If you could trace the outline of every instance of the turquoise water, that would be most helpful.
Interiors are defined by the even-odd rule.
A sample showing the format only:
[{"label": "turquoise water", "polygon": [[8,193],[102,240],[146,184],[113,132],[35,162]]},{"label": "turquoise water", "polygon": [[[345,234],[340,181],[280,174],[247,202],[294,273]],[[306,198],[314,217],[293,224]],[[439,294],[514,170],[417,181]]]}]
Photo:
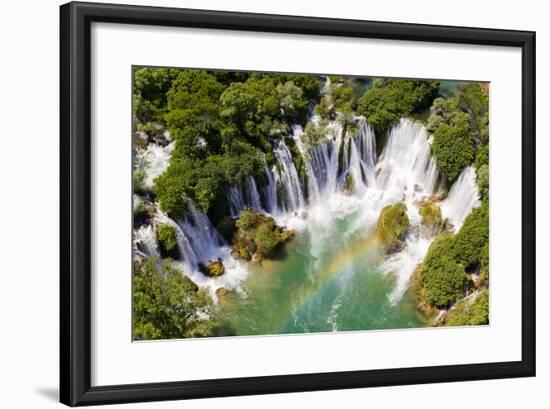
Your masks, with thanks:
[{"label": "turquoise water", "polygon": [[222,297],[219,304],[222,318],[235,335],[258,335],[401,328],[421,327],[425,325],[415,306],[415,298],[410,290],[396,303],[390,302],[388,296],[394,288],[395,278],[390,274],[383,274],[378,266],[384,260],[378,244],[370,232],[360,231],[352,233],[355,214],[334,223],[327,237],[323,238],[308,230],[299,233],[274,260],[264,261],[261,266],[249,264],[250,276],[243,285],[243,291],[230,293]]}]

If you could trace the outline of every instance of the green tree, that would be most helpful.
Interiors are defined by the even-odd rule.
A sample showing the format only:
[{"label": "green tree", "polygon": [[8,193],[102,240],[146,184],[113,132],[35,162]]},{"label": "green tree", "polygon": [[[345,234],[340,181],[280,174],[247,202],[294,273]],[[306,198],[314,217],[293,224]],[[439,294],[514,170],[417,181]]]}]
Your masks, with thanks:
[{"label": "green tree", "polygon": [[470,115],[462,110],[460,106],[459,98],[453,98],[445,99],[440,97],[435,99],[430,109],[430,114],[426,128],[430,132],[435,132],[438,127],[442,125],[447,125],[456,127],[469,129],[470,123]]},{"label": "green tree", "polygon": [[487,201],[473,211],[466,219],[460,230],[456,235],[454,247],[457,260],[468,269],[474,269],[480,265],[482,257],[482,252],[489,239],[489,207]]},{"label": "green tree", "polygon": [[292,122],[296,122],[305,123],[307,119],[307,108],[308,100],[303,94],[303,92],[301,88],[295,85],[293,81],[289,81],[284,83],[279,83],[276,88],[280,106],[286,119]]},{"label": "green tree", "polygon": [[398,203],[398,204],[387,206],[383,208],[378,219],[376,233],[378,238],[384,247],[386,252],[389,253],[401,250],[404,246],[404,240],[409,227],[409,220],[407,214],[407,206],[403,203]]},{"label": "green tree", "polygon": [[441,210],[439,206],[435,204],[426,204],[420,208],[419,213],[422,219],[421,223],[433,233],[438,233],[443,226],[443,222],[442,217]]},{"label": "green tree", "polygon": [[205,71],[199,70],[184,70],[179,72],[177,77],[174,81],[171,88],[167,94],[168,102],[168,112],[164,116],[171,134],[176,140],[176,148],[178,152],[193,158],[203,158],[206,152],[211,151],[217,152],[221,147],[220,129],[223,124],[220,117],[219,99],[224,89],[223,85],[218,82],[214,76]]},{"label": "green tree", "polygon": [[468,165],[472,163],[474,156],[474,148],[470,137],[466,128],[447,125],[441,125],[436,130],[434,134],[434,139],[432,145],[432,152],[435,157],[440,170],[446,174],[449,183],[453,183],[458,177],[464,168]]},{"label": "green tree", "polygon": [[449,312],[445,324],[447,326],[458,326],[481,325],[487,325],[489,322],[489,292],[485,289],[478,294],[474,300],[470,299],[461,300],[456,304],[454,309]]},{"label": "green tree", "polygon": [[267,256],[271,254],[280,243],[280,234],[275,228],[274,224],[268,223],[264,223],[259,226],[256,230],[254,236],[254,241],[256,245],[257,251],[263,256]]},{"label": "green tree", "polygon": [[254,74],[243,83],[233,83],[226,88],[220,98],[222,116],[225,121],[229,121],[236,129],[235,135],[242,137],[251,144],[265,151],[271,150],[271,145],[268,136],[278,129],[282,130],[282,123],[281,108],[277,91],[277,84],[268,76]]},{"label": "green tree", "polygon": [[489,100],[480,83],[467,83],[461,87],[461,91],[459,96],[461,107],[470,114],[470,126],[475,142],[479,145],[486,144],[489,138],[488,131],[489,118],[488,114],[489,108]]},{"label": "green tree", "polygon": [[433,241],[423,262],[420,267],[419,274],[420,282],[424,291],[424,296],[430,304],[440,308],[447,307],[459,299],[462,295],[467,279],[463,265],[456,262],[455,257],[454,238],[452,233],[442,233]]},{"label": "green tree", "polygon": [[169,259],[160,264],[154,256],[134,264],[133,283],[133,316],[133,339],[138,340],[165,339],[209,336],[213,334],[215,323],[212,319],[214,312],[212,300],[206,292],[198,289],[196,285],[178,271],[171,267]]},{"label": "green tree", "polygon": [[169,251],[175,248],[177,244],[177,234],[176,229],[172,226],[166,223],[162,223],[157,226],[157,235],[159,240],[167,251]]},{"label": "green tree", "polygon": [[439,81],[421,81],[390,79],[374,79],[372,87],[365,92],[358,101],[358,111],[365,116],[369,124],[374,127],[377,132],[384,132],[397,123],[399,119],[412,113],[429,107],[437,94],[439,87]]},{"label": "green tree", "polygon": [[165,68],[133,67],[133,77],[134,115],[140,124],[146,124],[152,121],[163,122],[163,116],[167,107],[167,100],[166,95],[178,73],[178,70]]},{"label": "green tree", "polygon": [[481,196],[484,200],[489,198],[489,165],[483,165],[477,169],[477,182],[479,190]]},{"label": "green tree", "polygon": [[261,213],[249,210],[244,210],[236,222],[237,231],[235,233],[233,239],[232,253],[235,257],[249,260],[252,258],[257,261],[270,256],[278,246],[292,238],[294,234],[292,231],[282,229],[276,225],[274,219]]}]

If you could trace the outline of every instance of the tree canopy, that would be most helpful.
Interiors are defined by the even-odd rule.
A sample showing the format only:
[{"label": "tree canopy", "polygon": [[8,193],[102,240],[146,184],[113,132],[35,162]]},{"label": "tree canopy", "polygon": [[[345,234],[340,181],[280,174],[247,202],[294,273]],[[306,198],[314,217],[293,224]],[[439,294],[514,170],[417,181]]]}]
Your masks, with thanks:
[{"label": "tree canopy", "polygon": [[169,258],[162,263],[153,256],[134,264],[133,281],[133,339],[140,340],[197,337],[207,336],[211,335],[214,328],[214,321],[210,320],[214,312],[211,298],[205,290],[199,290],[194,283],[177,270],[171,267]]}]

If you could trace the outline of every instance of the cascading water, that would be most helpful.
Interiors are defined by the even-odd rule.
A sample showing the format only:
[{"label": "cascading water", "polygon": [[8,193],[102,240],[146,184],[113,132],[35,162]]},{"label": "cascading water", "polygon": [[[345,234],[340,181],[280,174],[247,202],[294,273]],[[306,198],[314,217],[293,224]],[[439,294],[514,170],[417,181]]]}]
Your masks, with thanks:
[{"label": "cascading water", "polygon": [[476,173],[474,168],[470,166],[465,168],[452,186],[446,199],[441,204],[442,217],[449,219],[453,225],[455,232],[458,232],[472,209],[480,206],[479,193],[476,181]]},{"label": "cascading water", "polygon": [[177,222],[186,236],[189,240],[196,255],[197,260],[201,261],[212,260],[216,260],[218,256],[218,248],[222,245],[223,240],[206,215],[198,211],[192,203],[188,203],[188,213],[187,217]]},{"label": "cascading water", "polygon": [[273,176],[273,172],[266,166],[264,170],[266,177],[268,182],[266,186],[264,187],[263,192],[265,199],[266,206],[269,213],[275,216],[279,214],[277,203],[277,192],[275,180]]},{"label": "cascading water", "polygon": [[245,203],[242,192],[240,186],[230,186],[228,190],[228,200],[230,207],[230,216],[235,218],[239,216],[241,210],[245,208]]},{"label": "cascading water", "polygon": [[135,249],[137,253],[143,256],[147,257],[152,256],[156,257],[160,257],[160,253],[158,249],[158,244],[155,229],[150,225],[145,225],[140,227],[134,231],[134,239]]},{"label": "cascading water", "polygon": [[142,169],[145,173],[145,177],[143,181],[145,186],[151,188],[153,184],[154,179],[162,174],[166,170],[172,152],[174,147],[174,141],[165,146],[162,146],[155,143],[150,143],[145,150],[137,152],[135,156],[136,164],[135,164],[138,169]]},{"label": "cascading water", "polygon": [[275,183],[281,185],[284,190],[284,197],[279,198],[281,203],[281,208],[288,212],[299,209],[304,204],[302,190],[297,170],[296,169],[292,160],[292,156],[284,141],[280,141],[274,151],[276,157],[279,165],[278,172],[275,173]]},{"label": "cascading water", "polygon": [[249,205],[249,207],[255,210],[260,211],[262,210],[261,201],[254,178],[247,176],[245,185],[246,187],[246,192],[247,202]]}]

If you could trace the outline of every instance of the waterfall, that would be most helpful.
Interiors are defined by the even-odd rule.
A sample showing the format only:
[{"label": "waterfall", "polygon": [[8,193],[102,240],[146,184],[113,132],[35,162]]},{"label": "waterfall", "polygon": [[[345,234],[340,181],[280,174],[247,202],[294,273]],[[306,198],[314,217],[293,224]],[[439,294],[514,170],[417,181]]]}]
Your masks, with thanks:
[{"label": "waterfall", "polygon": [[174,142],[172,142],[167,145],[163,146],[153,143],[148,144],[146,149],[136,153],[135,158],[136,164],[135,162],[136,168],[141,169],[145,172],[144,185],[150,188],[153,186],[154,179],[161,175],[165,171],[168,166],[169,160],[174,147]]},{"label": "waterfall", "polygon": [[391,130],[387,143],[381,155],[381,159],[375,168],[377,173],[376,180],[377,188],[394,193],[402,194],[407,197],[418,196],[417,193],[428,195],[435,193],[437,187],[438,171],[435,159],[431,157],[430,144],[424,127],[420,124],[409,120],[401,119],[400,123]]},{"label": "waterfall", "polygon": [[476,179],[476,173],[474,168],[470,165],[462,171],[458,179],[454,182],[446,199],[441,204],[442,216],[449,219],[453,225],[456,233],[460,230],[466,218],[474,208],[480,206],[479,194]]},{"label": "waterfall", "polygon": [[248,176],[245,183],[246,189],[247,204],[251,208],[260,212],[262,209],[260,198],[254,178],[250,176]]},{"label": "waterfall", "polygon": [[438,188],[437,183],[439,175],[435,159],[431,157],[430,146],[430,141],[424,127],[420,124],[404,119],[390,131],[387,143],[375,168],[375,186],[367,192],[369,207],[366,218],[375,224],[381,209],[385,206],[400,202],[406,203],[407,213],[410,223],[410,232],[406,239],[406,245],[403,251],[391,255],[379,266],[384,273],[393,273],[397,279],[393,292],[389,295],[390,302],[397,302],[407,288],[410,278],[416,267],[424,258],[433,239],[426,236],[423,230],[419,228],[421,220],[419,213],[418,201],[436,193]]},{"label": "waterfall", "polygon": [[277,205],[277,191],[274,177],[272,171],[266,166],[264,170],[268,183],[264,188],[263,191],[265,199],[267,210],[270,214],[275,215],[279,213]]},{"label": "waterfall", "polygon": [[376,142],[374,129],[365,122],[360,126],[359,134],[355,139],[357,147],[361,160],[361,168],[364,174],[368,186],[374,183],[375,175],[374,171],[376,163]]},{"label": "waterfall", "polygon": [[240,186],[230,186],[228,190],[228,199],[230,210],[230,217],[238,217],[241,210],[245,208],[245,203],[242,192]]},{"label": "waterfall", "polygon": [[198,211],[191,201],[188,205],[188,215],[182,220],[177,221],[185,235],[189,240],[198,261],[201,262],[218,259],[218,249],[223,241],[220,235],[209,220],[208,216]]},{"label": "waterfall", "polygon": [[298,173],[293,163],[291,154],[284,141],[280,141],[274,152],[278,162],[279,168],[275,175],[276,183],[281,185],[285,192],[285,197],[281,198],[281,207],[286,211],[294,211],[303,206],[303,195]]},{"label": "waterfall", "polygon": [[229,204],[229,213],[231,217],[239,217],[241,211],[245,208],[250,208],[259,211],[263,211],[261,200],[254,177],[248,176],[243,187],[236,185],[230,186],[228,189],[227,196]]},{"label": "waterfall", "polygon": [[[359,119],[359,130],[356,134],[344,133],[340,123],[336,121],[331,122],[328,127],[328,135],[326,140],[314,146],[306,148],[301,139],[303,132],[302,127],[298,125],[293,127],[293,138],[303,158],[308,178],[309,204],[319,204],[322,198],[344,189],[345,181],[348,174],[352,176],[358,194],[363,193],[366,185],[367,178],[374,180],[375,147],[375,137],[373,129],[363,119]],[[341,148],[343,148],[341,162],[339,157]]]},{"label": "waterfall", "polygon": [[158,243],[156,233],[152,225],[145,225],[140,227],[134,231],[134,239],[135,249],[138,254],[145,257],[153,256],[156,257],[160,257],[160,252],[158,247]]}]

